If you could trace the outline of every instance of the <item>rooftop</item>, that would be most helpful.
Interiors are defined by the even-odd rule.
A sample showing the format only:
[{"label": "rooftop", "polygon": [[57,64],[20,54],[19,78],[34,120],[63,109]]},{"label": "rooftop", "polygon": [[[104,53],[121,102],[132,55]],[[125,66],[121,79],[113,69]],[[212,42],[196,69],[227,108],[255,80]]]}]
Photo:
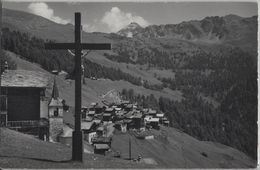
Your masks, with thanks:
[{"label": "rooftop", "polygon": [[48,75],[42,72],[31,71],[23,70],[7,70],[2,74],[1,81],[1,86],[6,87],[30,87],[43,88],[47,87],[49,83],[49,80]]},{"label": "rooftop", "polygon": [[113,138],[107,137],[96,137],[92,139],[92,142],[95,143],[111,143],[112,139]]},{"label": "rooftop", "polygon": [[103,116],[111,116],[111,113],[104,113]]},{"label": "rooftop", "polygon": [[110,147],[106,144],[94,144],[96,150],[97,149],[109,149]]},{"label": "rooftop", "polygon": [[159,122],[159,118],[150,118],[152,117],[146,118],[147,117],[143,118],[146,120],[144,121],[151,122]]},{"label": "rooftop", "polygon": [[162,113],[158,114],[155,115],[158,117],[164,117],[164,114]]},{"label": "rooftop", "polygon": [[81,129],[84,130],[89,130],[92,126],[94,122],[93,121],[91,122],[81,122]]},{"label": "rooftop", "polygon": [[114,111],[114,108],[106,108],[105,110],[106,112],[110,112]]},{"label": "rooftop", "polygon": [[51,106],[58,107],[56,106],[60,107],[63,107],[62,100],[58,98],[56,99],[52,98],[49,104],[49,106]]}]

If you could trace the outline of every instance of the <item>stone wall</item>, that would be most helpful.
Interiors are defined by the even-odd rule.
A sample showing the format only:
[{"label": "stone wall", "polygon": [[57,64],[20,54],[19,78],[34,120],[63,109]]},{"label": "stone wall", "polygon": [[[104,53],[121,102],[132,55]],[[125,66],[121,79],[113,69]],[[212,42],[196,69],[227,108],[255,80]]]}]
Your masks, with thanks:
[{"label": "stone wall", "polygon": [[49,129],[50,141],[54,141],[56,142],[58,141],[58,137],[57,139],[58,135],[60,135],[63,131],[63,118],[49,118]]}]

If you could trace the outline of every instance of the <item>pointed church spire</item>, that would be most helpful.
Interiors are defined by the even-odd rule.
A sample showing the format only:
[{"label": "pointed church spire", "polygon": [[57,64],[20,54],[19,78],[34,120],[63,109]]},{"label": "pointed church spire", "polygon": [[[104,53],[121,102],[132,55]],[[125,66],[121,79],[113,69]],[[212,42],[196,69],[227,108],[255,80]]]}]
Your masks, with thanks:
[{"label": "pointed church spire", "polygon": [[52,98],[54,99],[58,99],[59,95],[58,88],[56,82],[56,78],[54,78],[54,81],[52,93]]}]

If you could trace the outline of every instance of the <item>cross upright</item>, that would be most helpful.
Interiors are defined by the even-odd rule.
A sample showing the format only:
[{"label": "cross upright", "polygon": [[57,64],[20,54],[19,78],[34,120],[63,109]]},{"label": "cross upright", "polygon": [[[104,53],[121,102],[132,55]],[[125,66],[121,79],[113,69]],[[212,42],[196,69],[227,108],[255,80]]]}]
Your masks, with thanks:
[{"label": "cross upright", "polygon": [[60,49],[74,49],[75,51],[75,126],[72,138],[72,160],[77,161],[83,161],[83,136],[81,128],[81,53],[82,49],[95,50],[111,50],[111,44],[105,43],[99,44],[101,43],[81,43],[81,13],[77,12],[75,14],[75,42],[73,43],[46,43],[45,45],[45,49],[51,49],[55,50]]}]

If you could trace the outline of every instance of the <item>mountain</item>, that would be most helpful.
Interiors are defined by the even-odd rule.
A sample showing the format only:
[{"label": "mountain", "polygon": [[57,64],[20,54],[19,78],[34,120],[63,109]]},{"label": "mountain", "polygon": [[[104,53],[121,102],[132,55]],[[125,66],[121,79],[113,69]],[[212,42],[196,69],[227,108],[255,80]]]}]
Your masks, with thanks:
[{"label": "mountain", "polygon": [[133,37],[133,36],[141,31],[142,31],[143,28],[137,23],[133,22],[131,23],[127,26],[116,33],[119,35],[127,37]]},{"label": "mountain", "polygon": [[[148,26],[144,28],[139,27],[131,24],[117,33],[120,35],[129,37],[128,34],[134,37],[143,38],[170,38],[183,40],[187,40],[192,42],[197,41],[208,43],[227,43],[234,44],[238,42],[243,43],[249,44],[256,46],[256,41],[255,39],[257,31],[257,16],[246,18],[241,17],[236,15],[226,15],[228,16],[220,17],[217,16],[213,17],[207,17],[201,20],[186,21],[178,24],[154,25]],[[252,43],[252,37],[254,40]]]},{"label": "mountain", "polygon": [[[122,30],[122,35],[114,33],[109,34],[103,33],[83,33],[82,42],[112,42],[112,51],[92,51],[84,58],[83,63],[85,68],[86,85],[83,85],[83,95],[84,105],[101,100],[100,96],[114,89],[125,94],[124,97],[145,107],[151,107],[164,112],[171,122],[171,126],[181,129],[186,133],[201,140],[214,141],[236,148],[256,159],[257,151],[257,34],[257,16],[245,18],[234,15],[229,15],[222,17],[207,17],[201,20],[186,21],[179,24],[154,25],[143,28],[134,23]],[[46,51],[43,44],[46,39],[50,39],[61,42],[74,41],[73,25],[60,25],[39,16],[23,12],[4,9],[3,14],[3,26],[10,29],[4,37],[5,50],[12,51],[31,62],[35,62],[49,71],[53,69],[60,69],[70,73],[70,78],[73,78],[73,57],[66,52]],[[68,79],[65,84],[62,80],[59,85],[63,88],[65,98],[73,105],[73,91],[68,90],[73,84],[73,80]],[[133,34],[132,38],[125,36],[129,33]],[[99,80],[91,80],[90,77],[95,77]]]}]

